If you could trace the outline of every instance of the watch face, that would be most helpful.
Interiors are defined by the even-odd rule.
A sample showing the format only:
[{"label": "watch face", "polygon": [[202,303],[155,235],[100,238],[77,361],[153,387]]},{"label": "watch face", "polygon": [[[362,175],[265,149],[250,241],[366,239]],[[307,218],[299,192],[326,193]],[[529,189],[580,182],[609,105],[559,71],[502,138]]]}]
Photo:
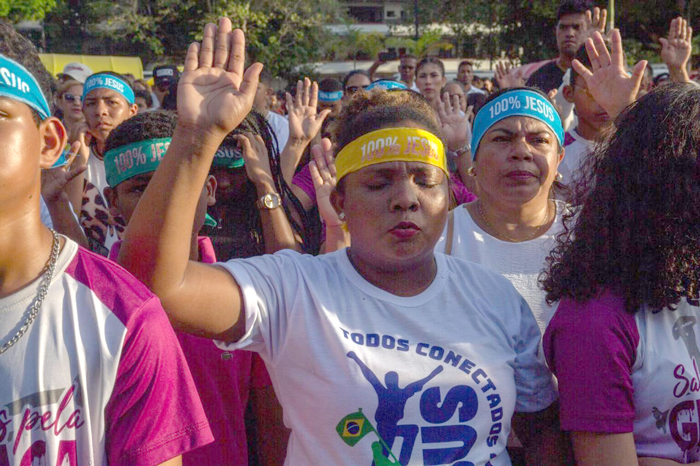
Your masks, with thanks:
[{"label": "watch face", "polygon": [[279,206],[280,204],[280,196],[275,193],[268,193],[262,198],[262,202],[267,209],[273,209]]}]

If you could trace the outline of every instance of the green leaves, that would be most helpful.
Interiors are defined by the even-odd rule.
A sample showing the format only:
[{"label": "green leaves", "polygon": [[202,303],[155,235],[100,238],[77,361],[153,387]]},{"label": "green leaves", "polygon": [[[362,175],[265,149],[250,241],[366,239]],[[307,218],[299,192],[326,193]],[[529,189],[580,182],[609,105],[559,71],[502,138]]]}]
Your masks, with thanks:
[{"label": "green leaves", "polygon": [[0,17],[7,18],[11,21],[16,22],[24,20],[40,20],[44,18],[46,14],[56,6],[56,0],[0,0]]}]

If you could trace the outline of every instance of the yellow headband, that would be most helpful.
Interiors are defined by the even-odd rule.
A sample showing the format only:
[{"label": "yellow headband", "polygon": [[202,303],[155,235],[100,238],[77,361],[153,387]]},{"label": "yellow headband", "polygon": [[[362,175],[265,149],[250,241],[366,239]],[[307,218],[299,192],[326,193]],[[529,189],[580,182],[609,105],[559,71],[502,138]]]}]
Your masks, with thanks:
[{"label": "yellow headband", "polygon": [[338,154],[335,162],[338,181],[348,174],[375,164],[397,161],[428,163],[441,169],[449,176],[443,142],[430,132],[416,128],[384,128],[364,135],[344,147]]}]

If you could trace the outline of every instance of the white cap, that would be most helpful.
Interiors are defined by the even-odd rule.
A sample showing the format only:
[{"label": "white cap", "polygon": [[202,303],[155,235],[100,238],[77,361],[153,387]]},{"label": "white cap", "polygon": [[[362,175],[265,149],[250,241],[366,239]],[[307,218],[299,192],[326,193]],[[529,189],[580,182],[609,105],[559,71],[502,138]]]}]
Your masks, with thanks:
[{"label": "white cap", "polygon": [[86,65],[82,63],[74,62],[66,64],[63,70],[58,76],[65,75],[79,82],[84,84],[87,78],[93,74],[92,70]]}]

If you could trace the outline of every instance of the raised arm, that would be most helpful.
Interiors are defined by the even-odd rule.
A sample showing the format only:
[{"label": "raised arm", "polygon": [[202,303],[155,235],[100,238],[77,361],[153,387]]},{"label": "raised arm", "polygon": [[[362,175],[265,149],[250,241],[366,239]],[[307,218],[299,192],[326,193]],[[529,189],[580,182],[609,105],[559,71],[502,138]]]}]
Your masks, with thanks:
[{"label": "raised arm", "polygon": [[687,20],[677,17],[671,21],[668,37],[659,39],[662,45],[661,58],[668,67],[671,80],[677,82],[691,82],[690,78],[688,74],[687,66],[691,56],[692,50],[692,28],[688,25]]},{"label": "raised arm", "polygon": [[576,71],[586,82],[589,90],[594,98],[612,118],[616,117],[630,104],[636,100],[647,62],[643,60],[635,65],[630,76],[625,66],[620,31],[616,29],[611,32],[611,51],[608,51],[602,36],[597,32],[585,42],[586,50],[591,62],[592,70],[589,70],[577,60],[572,61],[572,66]]},{"label": "raised arm", "polygon": [[[248,177],[254,185],[257,192],[257,197],[261,198],[265,195],[276,191],[275,185],[270,166],[269,155],[266,149],[265,144],[261,136],[247,132],[236,137],[243,149],[243,156]],[[273,209],[259,208],[262,225],[265,248],[265,253],[270,254],[285,249],[293,249],[300,252],[301,248],[296,239],[291,225],[284,209],[281,205]]]},{"label": "raised arm", "polygon": [[303,82],[298,80],[296,94],[294,98],[288,93],[286,95],[289,126],[289,139],[280,156],[283,178],[288,185],[292,186],[292,178],[306,148],[319,132],[325,119],[331,113],[329,108],[317,114],[318,94],[318,84],[306,78]]},{"label": "raised arm", "polygon": [[256,63],[244,72],[245,38],[241,30],[231,31],[231,21],[223,17],[218,25],[206,24],[202,44],[191,43],[186,56],[184,70],[179,82],[177,104],[179,120],[169,148],[142,197],[131,219],[118,260],[159,296],[165,309],[174,325],[186,331],[227,341],[236,341],[243,335],[245,326],[240,288],[229,273],[220,268],[188,261],[196,205],[216,151],[226,135],[241,122],[251,109],[262,65]]}]

